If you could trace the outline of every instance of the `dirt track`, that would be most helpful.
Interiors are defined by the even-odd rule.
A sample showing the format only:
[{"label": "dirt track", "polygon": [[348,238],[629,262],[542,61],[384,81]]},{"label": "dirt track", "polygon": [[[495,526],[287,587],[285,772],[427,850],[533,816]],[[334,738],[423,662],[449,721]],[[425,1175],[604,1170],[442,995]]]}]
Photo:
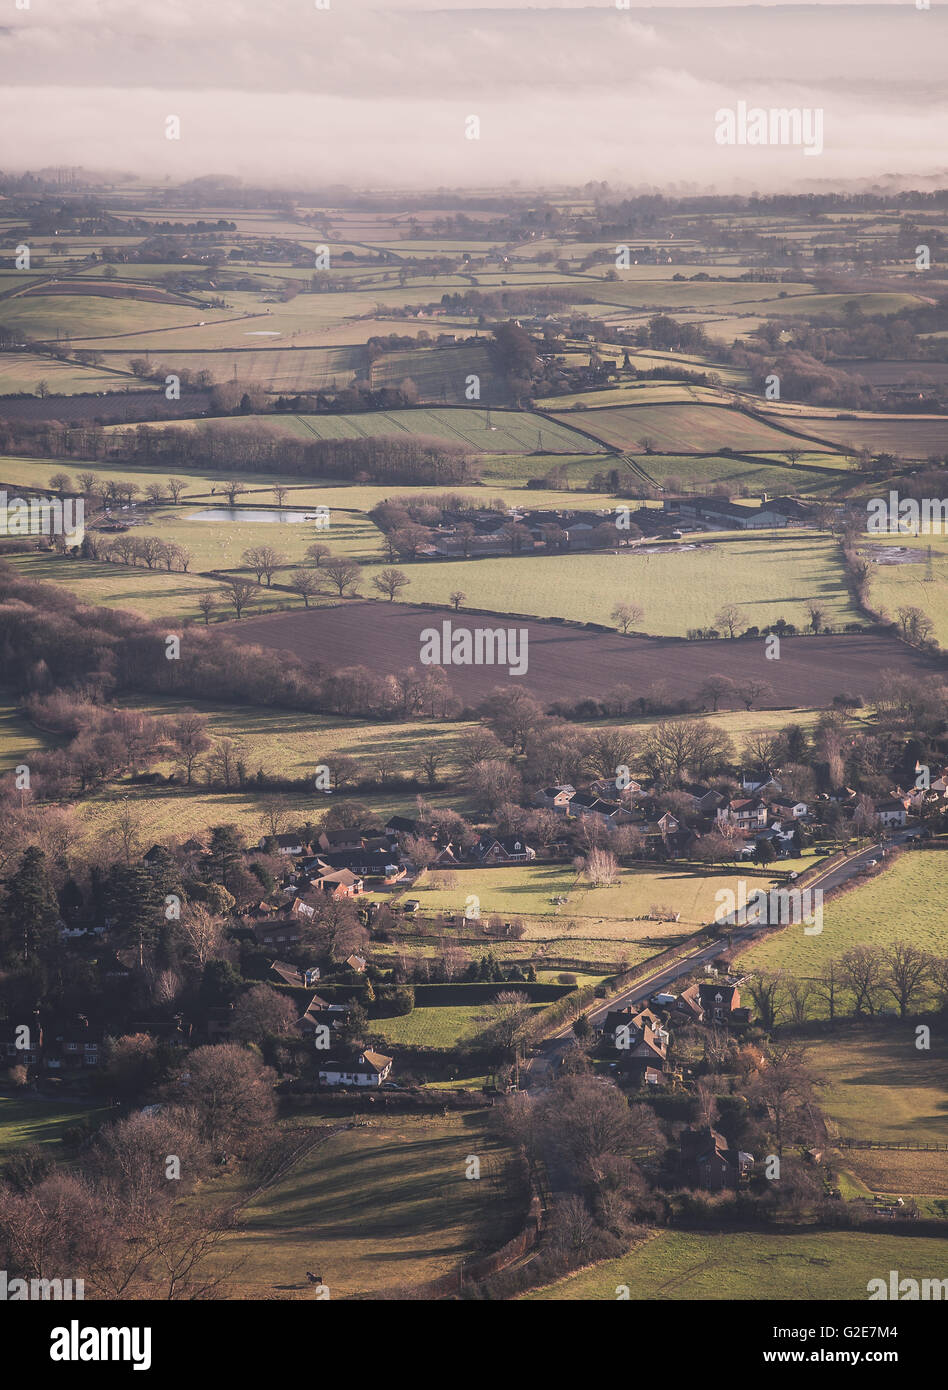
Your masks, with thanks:
[{"label": "dirt track", "polygon": [[671,698],[694,697],[709,674],[725,674],[740,683],[754,678],[767,681],[776,693],[760,702],[764,707],[826,706],[841,692],[870,696],[886,668],[922,675],[941,669],[937,663],[890,637],[869,633],[840,636],[783,638],[779,661],[765,658],[764,639],[696,642],[667,638],[645,639],[559,626],[553,623],[423,609],[412,605],[354,601],[333,607],[250,619],[227,625],[226,634],[242,642],[295,652],[303,661],[317,661],[335,670],[360,665],[387,673],[411,666],[421,669],[421,631],[450,620],[454,629],[503,628],[528,631],[528,669],[522,677],[509,676],[506,666],[448,666],[449,682],[460,699],[473,703],[499,684],[522,684],[545,701],[600,698],[619,685],[628,685],[644,696],[655,682],[664,682]]}]

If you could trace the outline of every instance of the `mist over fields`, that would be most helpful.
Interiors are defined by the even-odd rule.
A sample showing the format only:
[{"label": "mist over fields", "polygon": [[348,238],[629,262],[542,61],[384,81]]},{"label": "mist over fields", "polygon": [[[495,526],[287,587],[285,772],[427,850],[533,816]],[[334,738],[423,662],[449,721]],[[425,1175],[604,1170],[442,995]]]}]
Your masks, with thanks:
[{"label": "mist over fields", "polygon": [[[702,5],[618,10],[614,5],[467,3],[427,0],[331,0],[328,11],[304,0],[201,0],[148,5],[127,0],[72,0],[67,7],[9,10],[0,35],[0,117],[5,135],[0,164],[14,170],[71,164],[176,179],[216,172],[269,183],[483,186],[514,180],[555,185],[605,179],[616,185],[732,189],[820,188],[836,182],[936,187],[945,182],[948,108],[944,77],[948,23],[943,6],[832,4],[793,6]],[[825,150],[819,158],[804,158],[801,148],[716,145],[714,112],[742,101],[752,106],[823,108]],[[181,118],[181,140],[165,139],[167,116]],[[465,139],[465,120],[480,118],[480,139]]]}]

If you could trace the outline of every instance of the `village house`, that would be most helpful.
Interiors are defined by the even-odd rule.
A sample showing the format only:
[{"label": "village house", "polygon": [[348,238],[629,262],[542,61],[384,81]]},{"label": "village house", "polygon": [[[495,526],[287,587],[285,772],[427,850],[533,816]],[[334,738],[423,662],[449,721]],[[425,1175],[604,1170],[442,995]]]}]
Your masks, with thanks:
[{"label": "village house", "polygon": [[357,897],[364,892],[364,880],[345,867],[338,870],[329,870],[312,881],[313,887],[336,899]]},{"label": "village house", "polygon": [[320,1067],[318,1073],[319,1084],[327,1086],[352,1086],[362,1088],[378,1088],[391,1072],[394,1058],[369,1050],[351,1056],[326,1060]]},{"label": "village house", "polygon": [[722,1135],[708,1125],[698,1129],[685,1129],[680,1136],[680,1168],[684,1182],[690,1186],[713,1192],[737,1188],[752,1175],[754,1163],[753,1154],[732,1149]]},{"label": "village house", "polygon": [[[299,921],[281,913],[276,915],[268,920],[254,925],[253,930],[254,937],[259,945],[267,947],[276,947],[295,946],[301,944],[303,932]],[[300,904],[301,908],[307,908],[308,904]]]},{"label": "village house", "polygon": [[715,1023],[749,1021],[749,1010],[741,1007],[739,989],[736,983],[725,981],[711,981],[698,984],[698,997],[706,1022]]},{"label": "village house", "polygon": [[555,784],[536,793],[534,800],[534,804],[559,812],[567,812],[572,799],[576,794],[576,788],[569,784]]},{"label": "village house", "polygon": [[716,814],[717,819],[732,825],[743,831],[764,830],[767,825],[768,807],[759,797],[735,799],[719,808]]},{"label": "village house", "polygon": [[277,982],[296,987],[312,987],[320,978],[320,967],[300,967],[277,960],[271,962],[270,971],[275,977]]},{"label": "village house", "polygon": [[257,848],[264,849],[272,840],[276,854],[293,857],[301,855],[307,851],[308,847],[297,834],[280,834],[275,836],[262,835],[258,841]]},{"label": "village house", "polygon": [[315,993],[301,1016],[296,1023],[297,1028],[306,1036],[312,1036],[322,1027],[328,1028],[331,1036],[332,1030],[339,1030],[348,1024],[352,1011],[350,1005],[331,1003]]},{"label": "village house", "polygon": [[883,827],[904,827],[907,822],[907,813],[905,800],[893,797],[875,802],[874,807],[876,818]]},{"label": "village house", "polygon": [[526,862],[536,858],[536,851],[519,836],[484,836],[473,849],[473,857],[484,863],[497,862]]}]

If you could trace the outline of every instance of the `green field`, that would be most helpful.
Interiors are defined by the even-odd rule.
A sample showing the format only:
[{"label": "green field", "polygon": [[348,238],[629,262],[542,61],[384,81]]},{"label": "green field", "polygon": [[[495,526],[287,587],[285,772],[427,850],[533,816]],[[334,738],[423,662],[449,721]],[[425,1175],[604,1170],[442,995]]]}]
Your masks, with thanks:
[{"label": "green field", "polygon": [[[904,536],[892,537],[892,543],[916,553],[918,563],[904,564],[874,564],[871,571],[870,602],[876,610],[884,609],[894,621],[899,607],[912,606],[920,608],[934,623],[933,637],[944,647],[948,646],[948,536],[934,534],[920,537]],[[869,538],[876,543],[886,544],[885,538]],[[930,549],[931,565],[927,562]]]},{"label": "green field", "polygon": [[61,334],[73,339],[81,338],[91,346],[96,346],[91,340],[123,334],[135,334],[157,329],[172,330],[180,326],[195,324],[204,319],[208,325],[225,316],[224,311],[128,298],[92,295],[53,294],[49,295],[20,297],[0,302],[0,325],[20,328],[31,340],[54,339]]},{"label": "green field", "polygon": [[[371,1018],[369,1025],[370,1032],[381,1037],[387,1049],[396,1051],[399,1046],[419,1047],[449,1050],[471,1039],[488,1025],[491,1019],[490,1003],[482,1002],[473,1005],[415,1008],[410,1015],[387,1018]],[[541,1004],[530,1005],[531,1014],[547,1006]],[[498,985],[498,992],[503,991],[507,986]]]},{"label": "green field", "polygon": [[740,956],[741,970],[786,970],[799,978],[818,976],[830,959],[859,944],[885,947],[895,940],[909,941],[923,949],[938,955],[948,954],[948,918],[944,910],[946,864],[942,852],[917,850],[904,852],[897,862],[878,873],[876,877],[828,901],[823,908],[823,934],[804,936],[801,928],[792,926],[778,931]]},{"label": "green field", "polygon": [[[288,436],[305,441],[315,439],[324,440],[393,437],[397,438],[416,437],[438,438],[478,453],[528,453],[535,450],[552,453],[590,453],[596,446],[575,433],[568,422],[558,423],[525,412],[489,410],[477,407],[433,406],[413,409],[344,414],[246,416],[217,422],[219,426],[239,428],[249,420],[278,437]],[[195,421],[181,423],[181,428],[193,428]]]},{"label": "green field", "polygon": [[110,1114],[109,1107],[100,1107],[83,1104],[69,1104],[59,1100],[47,1100],[31,1097],[0,1095],[0,1158],[14,1149],[26,1145],[58,1143],[67,1128],[91,1120],[106,1120]]},{"label": "green field", "polygon": [[446,603],[454,588],[466,592],[466,607],[611,624],[611,613],[617,603],[634,599],[645,611],[639,630],[656,635],[686,636],[688,629],[713,626],[714,617],[726,603],[740,606],[748,624],[762,628],[781,617],[805,629],[807,622],[806,602],[817,595],[826,608],[826,623],[833,627],[860,620],[860,612],[853,606],[835,543],[811,536],[780,533],[776,537],[746,536],[736,543],[700,542],[700,548],[667,549],[647,555],[630,551],[490,558],[467,561],[428,562],[406,568],[411,583],[399,594],[403,601]]},{"label": "green field", "polygon": [[524,1297],[529,1300],[616,1300],[619,1286],[627,1286],[631,1300],[736,1300],[866,1300],[868,1280],[878,1277],[887,1278],[889,1269],[897,1269],[901,1277],[938,1278],[945,1277],[945,1245],[940,1239],[857,1232],[817,1231],[791,1235],[750,1231],[697,1233],[662,1230],[621,1258],[588,1269]]},{"label": "green field", "polygon": [[[553,929],[561,933],[567,921],[576,920],[575,936],[590,939],[612,939],[633,944],[665,938],[674,939],[711,921],[715,913],[715,893],[722,888],[737,892],[738,879],[755,873],[749,865],[738,874],[706,875],[674,866],[624,868],[615,886],[593,888],[584,877],[578,879],[573,866],[520,864],[491,869],[466,870],[455,874],[456,887],[444,888],[442,870],[429,871],[403,895],[419,897],[424,911],[464,912],[472,897],[477,897],[481,915],[516,915],[536,919],[527,927],[527,937],[548,937]],[[653,907],[667,907],[671,914],[680,913],[680,923],[642,921]],[[562,896],[568,900],[560,906],[551,900]],[[770,874],[760,878],[763,886],[770,884]]]},{"label": "green field", "polygon": [[[244,758],[252,774],[260,766],[271,776],[296,777],[311,775],[316,764],[330,754],[345,754],[355,759],[366,777],[374,777],[376,759],[387,753],[405,775],[418,775],[421,756],[435,745],[447,758],[437,773],[442,783],[457,773],[457,746],[460,739],[478,725],[466,723],[349,721],[344,718],[246,706],[219,709],[207,703],[168,700],[144,701],[138,699],[127,702],[152,715],[173,717],[181,707],[195,708],[208,717],[210,736],[234,738],[245,747]],[[5,727],[3,720],[12,718],[12,713],[0,711],[0,729]]]},{"label": "green field", "polygon": [[[837,1127],[838,1135],[881,1142],[948,1142],[948,1045],[936,1028],[932,1033],[930,1050],[916,1049],[914,1029],[892,1025],[882,1028],[864,1023],[845,1023],[829,1034],[806,1039],[808,1069],[828,1083],[820,1091],[820,1108]],[[941,1154],[948,1192],[948,1152]]]},{"label": "green field", "polygon": [[67,394],[123,390],[127,387],[140,385],[131,375],[117,369],[107,370],[102,367],[85,367],[73,362],[65,362],[35,354],[3,353],[0,357],[0,394],[35,393],[39,383],[45,381],[51,394]]},{"label": "green field", "polygon": [[7,770],[22,762],[27,761],[31,753],[45,751],[53,740],[39,731],[23,716],[10,706],[0,706],[0,770]]},{"label": "green field", "polygon": [[[800,441],[765,423],[726,407],[687,403],[612,407],[581,412],[581,428],[619,450],[635,452],[642,449],[641,440],[650,438],[654,450],[661,452],[712,454],[725,447],[741,451],[779,453],[798,446]],[[570,416],[559,413],[555,416],[565,424],[570,423]]]},{"label": "green field", "polygon": [[[255,1200],[243,1214],[236,1232],[225,1241],[220,1256],[223,1266],[242,1259],[243,1265],[224,1285],[226,1296],[233,1298],[311,1298],[306,1270],[320,1273],[333,1300],[385,1289],[410,1291],[412,1285],[455,1271],[460,1261],[500,1246],[514,1234],[521,1214],[500,1185],[509,1159],[486,1132],[482,1115],[453,1113],[443,1119],[410,1115],[370,1120],[367,1126],[337,1136],[302,1160],[287,1178]],[[480,1180],[464,1177],[469,1154],[481,1159]]]},{"label": "green field", "polygon": [[[161,571],[110,563],[78,560],[46,554],[9,555],[5,560],[30,579],[60,584],[86,603],[129,609],[149,618],[200,618],[197,596],[214,585],[199,575]],[[289,605],[291,596],[283,593],[279,601]],[[269,605],[265,602],[256,606],[254,611],[262,611]],[[275,595],[269,606],[275,606]]]}]

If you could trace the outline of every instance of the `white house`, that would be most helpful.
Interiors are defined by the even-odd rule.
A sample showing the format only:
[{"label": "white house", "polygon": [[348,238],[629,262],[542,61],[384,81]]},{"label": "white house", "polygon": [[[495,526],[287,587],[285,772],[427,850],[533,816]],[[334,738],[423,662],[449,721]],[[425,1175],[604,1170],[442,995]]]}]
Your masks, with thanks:
[{"label": "white house", "polygon": [[902,827],[906,825],[907,818],[905,804],[900,800],[892,799],[875,802],[876,817],[880,824],[886,827]]},{"label": "white house", "polygon": [[329,1086],[379,1087],[391,1072],[393,1058],[368,1050],[348,1058],[327,1060],[318,1073],[319,1084]]}]

